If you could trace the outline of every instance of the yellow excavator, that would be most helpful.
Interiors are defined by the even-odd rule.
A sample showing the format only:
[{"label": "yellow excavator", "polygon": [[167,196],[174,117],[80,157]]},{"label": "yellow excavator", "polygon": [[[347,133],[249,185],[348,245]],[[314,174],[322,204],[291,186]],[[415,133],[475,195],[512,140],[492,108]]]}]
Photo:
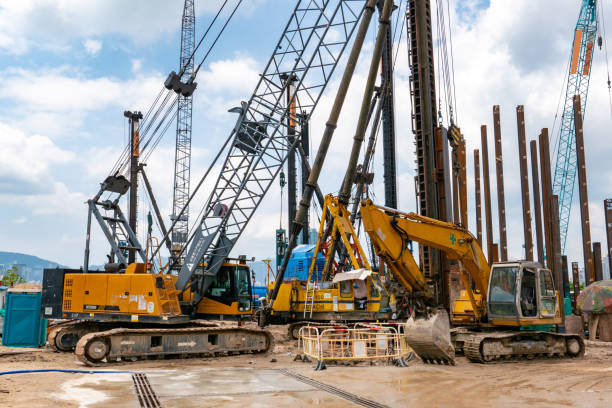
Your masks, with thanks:
[{"label": "yellow excavator", "polygon": [[464,288],[451,307],[450,323],[461,328],[454,329],[454,343],[470,361],[483,363],[502,360],[542,357],[578,357],[584,355],[584,341],[577,335],[536,330],[543,325],[561,324],[559,294],[555,289],[551,271],[534,262],[524,261],[496,263],[489,265],[476,238],[466,229],[451,223],[428,218],[414,213],[407,213],[377,205],[368,199],[363,201],[360,208],[364,229],[369,236],[377,254],[412,296],[413,314],[406,329],[407,342],[424,361],[453,363],[455,350],[452,343],[447,311],[434,304],[432,291],[408,247],[410,241],[443,251],[449,259],[458,261],[461,268],[460,275]]}]

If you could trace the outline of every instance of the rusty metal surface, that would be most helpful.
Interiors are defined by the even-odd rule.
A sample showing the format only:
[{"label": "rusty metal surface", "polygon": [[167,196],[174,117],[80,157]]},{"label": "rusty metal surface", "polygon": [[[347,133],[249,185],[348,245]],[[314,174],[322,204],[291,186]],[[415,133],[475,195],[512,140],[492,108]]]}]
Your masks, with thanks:
[{"label": "rusty metal surface", "polygon": [[457,155],[458,153],[459,169],[459,195],[460,217],[460,222],[463,227],[468,228],[468,215],[467,192],[467,170],[466,143],[465,139],[462,134],[462,139],[459,145]]},{"label": "rusty metal surface", "polygon": [[[552,195],[551,205],[552,210],[551,227],[554,259],[553,260],[553,266],[552,270],[555,281],[555,288],[563,288],[564,286],[562,263],[560,229],[559,206],[558,195]],[[562,319],[561,327],[564,327],[565,321],[564,305],[565,303],[563,299],[559,303],[560,314]],[[563,293],[562,289],[559,293]]]},{"label": "rusty metal surface", "polygon": [[[453,206],[451,188],[451,176],[450,165],[448,161],[449,147],[446,130],[441,127],[436,127],[434,133],[434,146],[436,162],[435,175],[435,179],[437,206],[437,217],[432,217],[437,219],[449,222],[453,220]],[[445,308],[449,309],[449,289],[448,282],[450,271],[450,263],[445,253],[437,249],[429,247],[431,260],[430,267],[430,276],[437,285],[436,295],[438,304],[442,304]]]},{"label": "rusty metal surface", "polygon": [[532,224],[530,202],[529,184],[528,163],[526,143],[524,109],[524,105],[518,105],[516,109],[517,118],[518,140],[519,162],[521,187],[521,191],[523,214],[523,223],[525,251],[525,258],[532,262],[534,258],[533,249]]},{"label": "rusty metal surface", "polygon": [[603,280],[603,269],[601,249],[601,242],[593,242],[593,262],[595,281]]},{"label": "rusty metal surface", "polygon": [[507,241],[506,220],[505,199],[505,195],[503,171],[503,159],[500,120],[500,114],[499,105],[493,105],[494,129],[496,173],[497,181],[496,187],[497,189],[498,216],[498,220],[500,239],[499,245],[500,251],[501,261],[507,261]]},{"label": "rusty metal surface", "polygon": [[581,100],[579,95],[575,95],[573,101],[575,136],[579,194],[583,246],[583,259],[585,271],[586,285],[592,283],[595,279],[593,264],[593,257],[591,245],[590,219],[589,215],[587,182],[584,143],[583,124],[582,115]]},{"label": "rusty metal surface", "polygon": [[475,213],[477,228],[477,239],[481,247],[483,247],[482,236],[482,227],[481,190],[480,171],[479,150],[475,148],[474,153],[474,165],[475,187]]},{"label": "rusty metal surface", "polygon": [[563,297],[567,297],[569,298],[570,291],[568,263],[568,259],[566,255],[562,255],[562,263],[563,291],[559,293],[563,293]]},{"label": "rusty metal surface", "polygon": [[438,309],[431,317],[425,318],[410,318],[407,323],[405,328],[406,342],[421,359],[426,363],[451,364],[455,365],[455,352],[451,340],[449,318],[445,309]]},{"label": "rusty metal surface", "polygon": [[576,304],[577,298],[580,293],[580,284],[579,273],[578,262],[572,262],[571,266],[572,266],[573,284],[573,288],[572,305],[575,312],[576,309]]},{"label": "rusty metal surface", "polygon": [[[438,219],[435,180],[435,171],[434,130],[436,115],[436,95],[433,48],[430,1],[421,0],[409,0],[407,4],[406,23],[409,51],[409,61],[412,74],[410,77],[412,89],[419,92],[412,92],[412,129],[415,136],[416,158],[416,187],[419,214]],[[421,264],[421,268],[425,276],[430,277],[436,265],[432,265],[431,252],[430,248],[419,246]]]},{"label": "rusty metal surface", "polygon": [[483,363],[500,362],[510,360],[530,360],[536,358],[570,357],[575,358],[584,356],[585,348],[583,339],[578,335],[572,334],[531,331],[510,332],[469,333],[462,336],[464,344],[463,349],[466,357],[472,362]]},{"label": "rusty metal surface", "polygon": [[537,256],[538,262],[542,265],[544,265],[544,249],[542,225],[542,208],[540,198],[540,179],[538,167],[538,160],[537,141],[533,139],[530,143],[532,176],[532,181],[534,205],[534,209],[536,232],[536,238]]},{"label": "rusty metal surface", "polygon": [[612,199],[604,199],[604,210],[605,224],[607,240],[607,251],[609,271],[609,279],[612,279]]},{"label": "rusty metal surface", "polygon": [[144,373],[133,373],[132,376],[137,397],[141,408],[161,408],[162,406],[157,395],[156,394],[151,385],[146,374]]},{"label": "rusty metal surface", "polygon": [[481,139],[482,161],[483,181],[484,189],[483,191],[484,195],[485,215],[487,242],[487,250],[488,260],[491,265],[493,258],[492,254],[493,250],[492,213],[491,208],[490,185],[489,171],[488,150],[487,133],[487,129],[485,125],[481,125]]},{"label": "rusty metal surface", "polygon": [[552,268],[554,257],[552,239],[551,213],[552,213],[551,203],[552,199],[552,183],[549,146],[548,129],[544,127],[539,135],[540,149],[541,186],[542,194],[543,221],[545,244],[546,251],[545,252],[546,266],[552,270]]}]

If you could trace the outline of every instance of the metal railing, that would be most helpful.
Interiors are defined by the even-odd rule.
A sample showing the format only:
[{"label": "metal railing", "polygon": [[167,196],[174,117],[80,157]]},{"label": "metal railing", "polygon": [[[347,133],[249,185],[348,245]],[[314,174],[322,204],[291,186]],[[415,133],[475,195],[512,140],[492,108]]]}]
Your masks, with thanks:
[{"label": "metal railing", "polygon": [[367,360],[378,359],[392,361],[395,365],[404,366],[414,355],[411,348],[406,343],[404,333],[404,324],[380,324],[358,323],[351,328],[336,327],[332,328],[309,325],[300,328],[298,348],[304,356],[318,361],[317,370],[324,369],[326,361],[359,360]]}]

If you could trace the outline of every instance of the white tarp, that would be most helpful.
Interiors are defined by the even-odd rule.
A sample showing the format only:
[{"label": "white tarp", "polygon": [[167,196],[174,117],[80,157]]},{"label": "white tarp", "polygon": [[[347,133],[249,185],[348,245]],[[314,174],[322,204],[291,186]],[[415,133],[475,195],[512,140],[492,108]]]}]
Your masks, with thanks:
[{"label": "white tarp", "polygon": [[363,268],[359,269],[335,274],[333,279],[333,283],[349,280],[364,280],[373,273],[371,272],[373,271]]}]

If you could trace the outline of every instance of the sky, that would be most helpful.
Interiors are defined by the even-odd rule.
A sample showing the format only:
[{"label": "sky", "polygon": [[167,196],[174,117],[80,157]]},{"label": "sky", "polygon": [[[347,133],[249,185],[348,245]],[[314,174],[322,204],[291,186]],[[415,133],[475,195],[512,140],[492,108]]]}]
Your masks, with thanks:
[{"label": "sky", "polygon": [[[134,0],[127,5],[120,0],[0,0],[0,225],[0,250],[28,253],[73,267],[82,266],[87,214],[86,201],[94,195],[127,142],[127,125],[123,110],[148,110],[169,72],[178,69],[182,0]],[[528,140],[535,139],[544,126],[552,129],[566,71],[572,37],[581,1],[573,0],[490,0],[450,0],[456,99],[456,120],[467,140],[469,227],[475,233],[473,167],[473,149],[480,147],[480,125],[489,127],[489,162],[494,170],[492,105],[500,105],[503,148],[509,259],[523,258],[523,239],[515,107],[524,104]],[[282,0],[251,0],[242,5],[200,71],[194,96],[192,150],[192,184],[199,180],[235,124],[236,116],[227,111],[249,98],[296,2]],[[602,200],[611,197],[612,168],[607,161],[612,156],[611,117],[605,53],[596,48],[585,120],[585,136],[592,239],[606,247]],[[396,36],[395,94],[399,206],[404,211],[415,211],[414,182],[415,170],[405,26]],[[339,191],[354,130],[375,35],[372,24],[319,182],[324,194]],[[274,234],[280,223],[286,229],[286,205],[280,217],[280,186],[275,182],[232,253],[262,259],[274,257]],[[167,223],[171,214],[174,152],[174,124],[147,162],[147,172]],[[311,151],[316,151],[343,68],[342,61],[313,115],[311,122]],[[580,220],[576,190],[566,251],[570,261],[582,261]],[[195,1],[196,34],[199,38],[221,4],[220,0]],[[92,264],[102,264],[109,247],[96,225],[92,233]],[[375,158],[374,201],[384,201],[381,154]],[[193,199],[192,220],[205,202],[207,191]],[[604,3],[604,19],[612,18],[610,6]],[[140,217],[144,219],[148,206],[140,204]],[[497,212],[496,194],[492,195],[492,209]],[[499,241],[498,228],[494,223],[494,241]],[[137,231],[144,237],[144,222]],[[492,172],[492,192],[496,191]]]}]

